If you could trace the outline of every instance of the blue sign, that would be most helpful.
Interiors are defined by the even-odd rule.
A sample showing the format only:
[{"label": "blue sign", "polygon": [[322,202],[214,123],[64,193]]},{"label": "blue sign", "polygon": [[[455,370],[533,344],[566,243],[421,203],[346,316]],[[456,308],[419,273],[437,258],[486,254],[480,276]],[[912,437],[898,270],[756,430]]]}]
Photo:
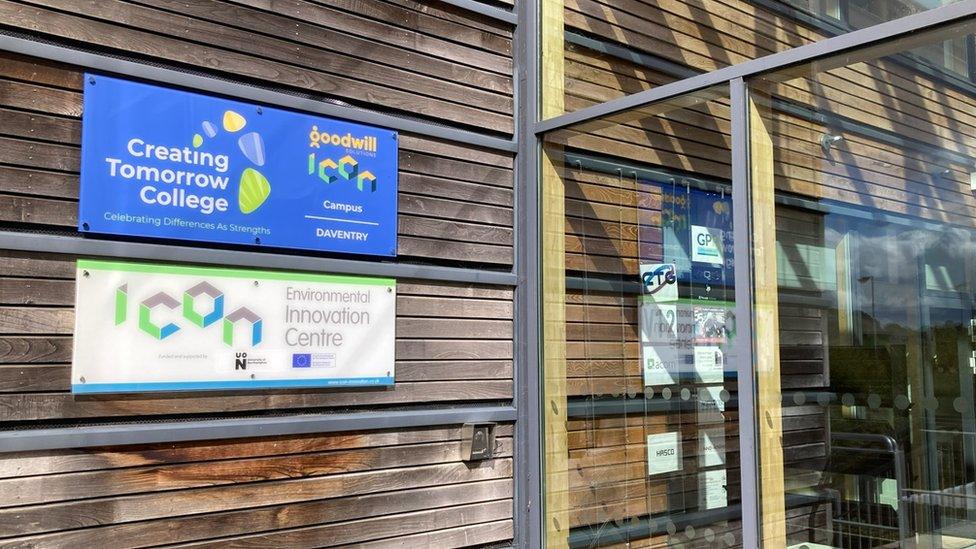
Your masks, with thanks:
[{"label": "blue sign", "polygon": [[397,133],[393,131],[96,75],[85,75],[79,227],[83,232],[303,249],[343,253],[391,256],[396,255],[398,150]]},{"label": "blue sign", "polygon": [[734,271],[732,225],[732,199],[727,195],[695,188],[674,190],[662,187],[662,216],[664,261],[676,263],[679,282],[716,287],[725,286],[731,288],[734,284]]}]

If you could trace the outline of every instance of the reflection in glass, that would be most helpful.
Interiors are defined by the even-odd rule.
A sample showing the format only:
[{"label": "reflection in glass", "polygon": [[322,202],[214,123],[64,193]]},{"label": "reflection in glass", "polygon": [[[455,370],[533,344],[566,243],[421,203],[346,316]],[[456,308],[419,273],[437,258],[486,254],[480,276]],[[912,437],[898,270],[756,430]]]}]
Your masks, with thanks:
[{"label": "reflection in glass", "polygon": [[[931,77],[903,53],[933,51],[974,31],[969,23],[767,77],[753,81],[752,142],[769,142],[768,150],[752,148],[753,189],[766,189],[775,218],[775,238],[780,354],[773,379],[759,375],[760,418],[781,416],[782,440],[764,439],[762,445],[781,449],[781,463],[762,463],[764,539],[792,547],[976,547],[976,425],[974,409],[976,358],[973,330],[976,319],[976,203],[971,182],[976,181],[976,92]],[[779,506],[786,512],[780,516],[765,512]],[[767,335],[756,329],[757,347]]]},{"label": "reflection in glass", "polygon": [[543,170],[544,270],[546,473],[548,542],[553,546],[590,547],[627,543],[642,547],[741,546],[737,405],[733,346],[735,336],[729,136],[728,89],[723,86],[547,135]]}]

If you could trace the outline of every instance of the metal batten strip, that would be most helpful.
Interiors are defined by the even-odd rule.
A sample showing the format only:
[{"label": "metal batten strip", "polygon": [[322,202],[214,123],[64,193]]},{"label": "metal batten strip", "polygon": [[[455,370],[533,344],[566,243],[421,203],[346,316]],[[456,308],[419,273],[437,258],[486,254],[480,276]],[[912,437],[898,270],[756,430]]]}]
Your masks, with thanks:
[{"label": "metal batten strip", "polygon": [[680,64],[672,62],[654,54],[647,53],[605,40],[590,37],[567,29],[565,36],[566,42],[633,63],[637,64],[679,79],[689,78],[702,74],[702,72]]},{"label": "metal batten strip", "polygon": [[514,547],[542,547],[544,526],[543,508],[541,418],[540,314],[541,267],[540,262],[540,233],[539,144],[532,125],[538,120],[540,8],[540,0],[517,0],[519,22],[515,34],[516,58],[516,91],[517,105],[516,136],[519,146],[516,162],[515,272],[518,276],[515,298],[515,403],[517,414],[514,454]]},{"label": "metal batten strip", "polygon": [[439,0],[443,3],[448,4],[512,25],[516,25],[518,18],[516,14],[511,11],[496,7],[474,0]]},{"label": "metal batten strip", "polygon": [[249,418],[106,425],[0,431],[0,453],[93,447],[245,438],[386,429],[452,425],[474,422],[511,422],[516,420],[515,408],[508,406],[491,407],[456,407],[448,409],[398,411],[381,411],[258,418]]},{"label": "metal batten strip", "polygon": [[515,286],[516,276],[511,272],[482,270],[425,265],[418,265],[308,256],[284,255],[276,253],[188,247],[165,244],[105,240],[44,234],[7,231],[0,230],[0,249],[9,250],[148,260],[224,265],[242,267],[350,274],[411,279],[433,280],[509,286]]},{"label": "metal batten strip", "polygon": [[0,34],[0,51],[14,53],[74,65],[88,69],[206,92],[259,103],[267,106],[287,108],[396,130],[506,152],[516,152],[517,146],[514,140],[491,136],[372,111],[368,111],[223,80],[150,65],[14,36]]},{"label": "metal batten strip", "polygon": [[759,485],[759,465],[757,453],[756,394],[756,367],[754,357],[753,325],[754,303],[753,299],[752,222],[750,166],[749,91],[743,78],[736,78],[730,82],[732,157],[733,247],[735,261],[734,272],[736,283],[734,294],[737,335],[734,342],[735,357],[733,365],[737,375],[737,392],[739,419],[740,476],[742,500],[742,541],[744,547],[760,547]]},{"label": "metal batten strip", "polygon": [[539,122],[535,126],[535,133],[541,134],[609,116],[647,105],[705,89],[739,78],[744,79],[837,54],[850,50],[875,45],[931,29],[943,25],[964,20],[976,14],[976,0],[963,0],[954,3],[895,20],[741,63],[623,97]]}]

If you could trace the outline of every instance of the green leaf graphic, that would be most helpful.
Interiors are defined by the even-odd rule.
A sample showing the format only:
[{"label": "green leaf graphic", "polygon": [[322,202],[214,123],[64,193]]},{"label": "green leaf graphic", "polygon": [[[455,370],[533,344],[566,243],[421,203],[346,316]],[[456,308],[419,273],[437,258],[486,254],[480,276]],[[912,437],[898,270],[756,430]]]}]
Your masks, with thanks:
[{"label": "green leaf graphic", "polygon": [[239,184],[238,202],[240,211],[245,214],[251,213],[257,209],[263,204],[270,194],[271,188],[267,179],[259,172],[251,168],[247,168],[242,173]]}]

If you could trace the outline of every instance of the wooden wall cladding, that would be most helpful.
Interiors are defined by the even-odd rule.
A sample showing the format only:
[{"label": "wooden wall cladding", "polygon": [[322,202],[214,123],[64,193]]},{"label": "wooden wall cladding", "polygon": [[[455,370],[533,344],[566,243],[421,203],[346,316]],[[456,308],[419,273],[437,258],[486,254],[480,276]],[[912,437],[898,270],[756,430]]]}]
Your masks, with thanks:
[{"label": "wooden wall cladding", "polygon": [[185,393],[131,397],[122,396],[72,397],[69,382],[74,311],[74,257],[0,251],[0,422],[58,420],[73,418],[96,418],[169,414],[200,414],[266,410],[291,411],[333,407],[510,400],[513,396],[513,290],[508,288],[402,280],[398,283],[396,338],[396,386],[391,389],[308,391],[263,391],[259,393]]},{"label": "wooden wall cladding", "polygon": [[351,0],[304,1],[208,0],[187,3],[174,0],[114,0],[94,3],[82,0],[30,0],[19,2],[0,1],[0,25],[131,56],[178,65],[238,79],[332,97],[373,109],[386,109],[507,134],[513,133],[512,26],[443,3],[402,0],[363,2]]},{"label": "wooden wall cladding", "polygon": [[[513,156],[412,135],[400,135],[399,220],[398,254],[403,259],[415,258],[507,266],[513,262]],[[80,118],[82,107],[82,74],[75,68],[38,62],[26,58],[5,56],[0,64],[0,221],[71,229],[77,226],[78,173],[80,158]]]},{"label": "wooden wall cladding", "polygon": [[[498,448],[492,460],[472,464],[461,462],[459,426],[0,454],[0,547],[152,546],[163,543],[179,547],[464,546],[506,543],[513,538],[513,424],[497,426]],[[512,26],[447,3],[411,0],[204,0],[197,2],[134,0],[0,0],[0,28],[83,48],[240,82],[504,137],[514,133]],[[69,393],[76,256],[0,250],[0,424],[6,428],[88,423],[105,420],[138,421],[161,417],[195,418],[268,412],[297,413],[372,409],[403,405],[500,404],[514,399],[514,291],[507,287],[399,279],[396,330],[396,383],[395,387],[74,397]],[[400,132],[398,260],[506,270],[514,260],[514,155]],[[8,228],[72,233],[77,225],[83,68],[0,53],[0,224]],[[506,9],[515,2],[500,0],[489,4]]]},{"label": "wooden wall cladding", "polygon": [[497,450],[492,460],[468,464],[460,461],[460,428],[455,426],[380,431],[36,452],[6,455],[0,462],[0,545],[7,547],[147,547],[163,542],[181,547],[311,547],[353,544],[369,547],[412,546],[455,547],[503,542],[513,537],[512,424],[496,426]]}]

